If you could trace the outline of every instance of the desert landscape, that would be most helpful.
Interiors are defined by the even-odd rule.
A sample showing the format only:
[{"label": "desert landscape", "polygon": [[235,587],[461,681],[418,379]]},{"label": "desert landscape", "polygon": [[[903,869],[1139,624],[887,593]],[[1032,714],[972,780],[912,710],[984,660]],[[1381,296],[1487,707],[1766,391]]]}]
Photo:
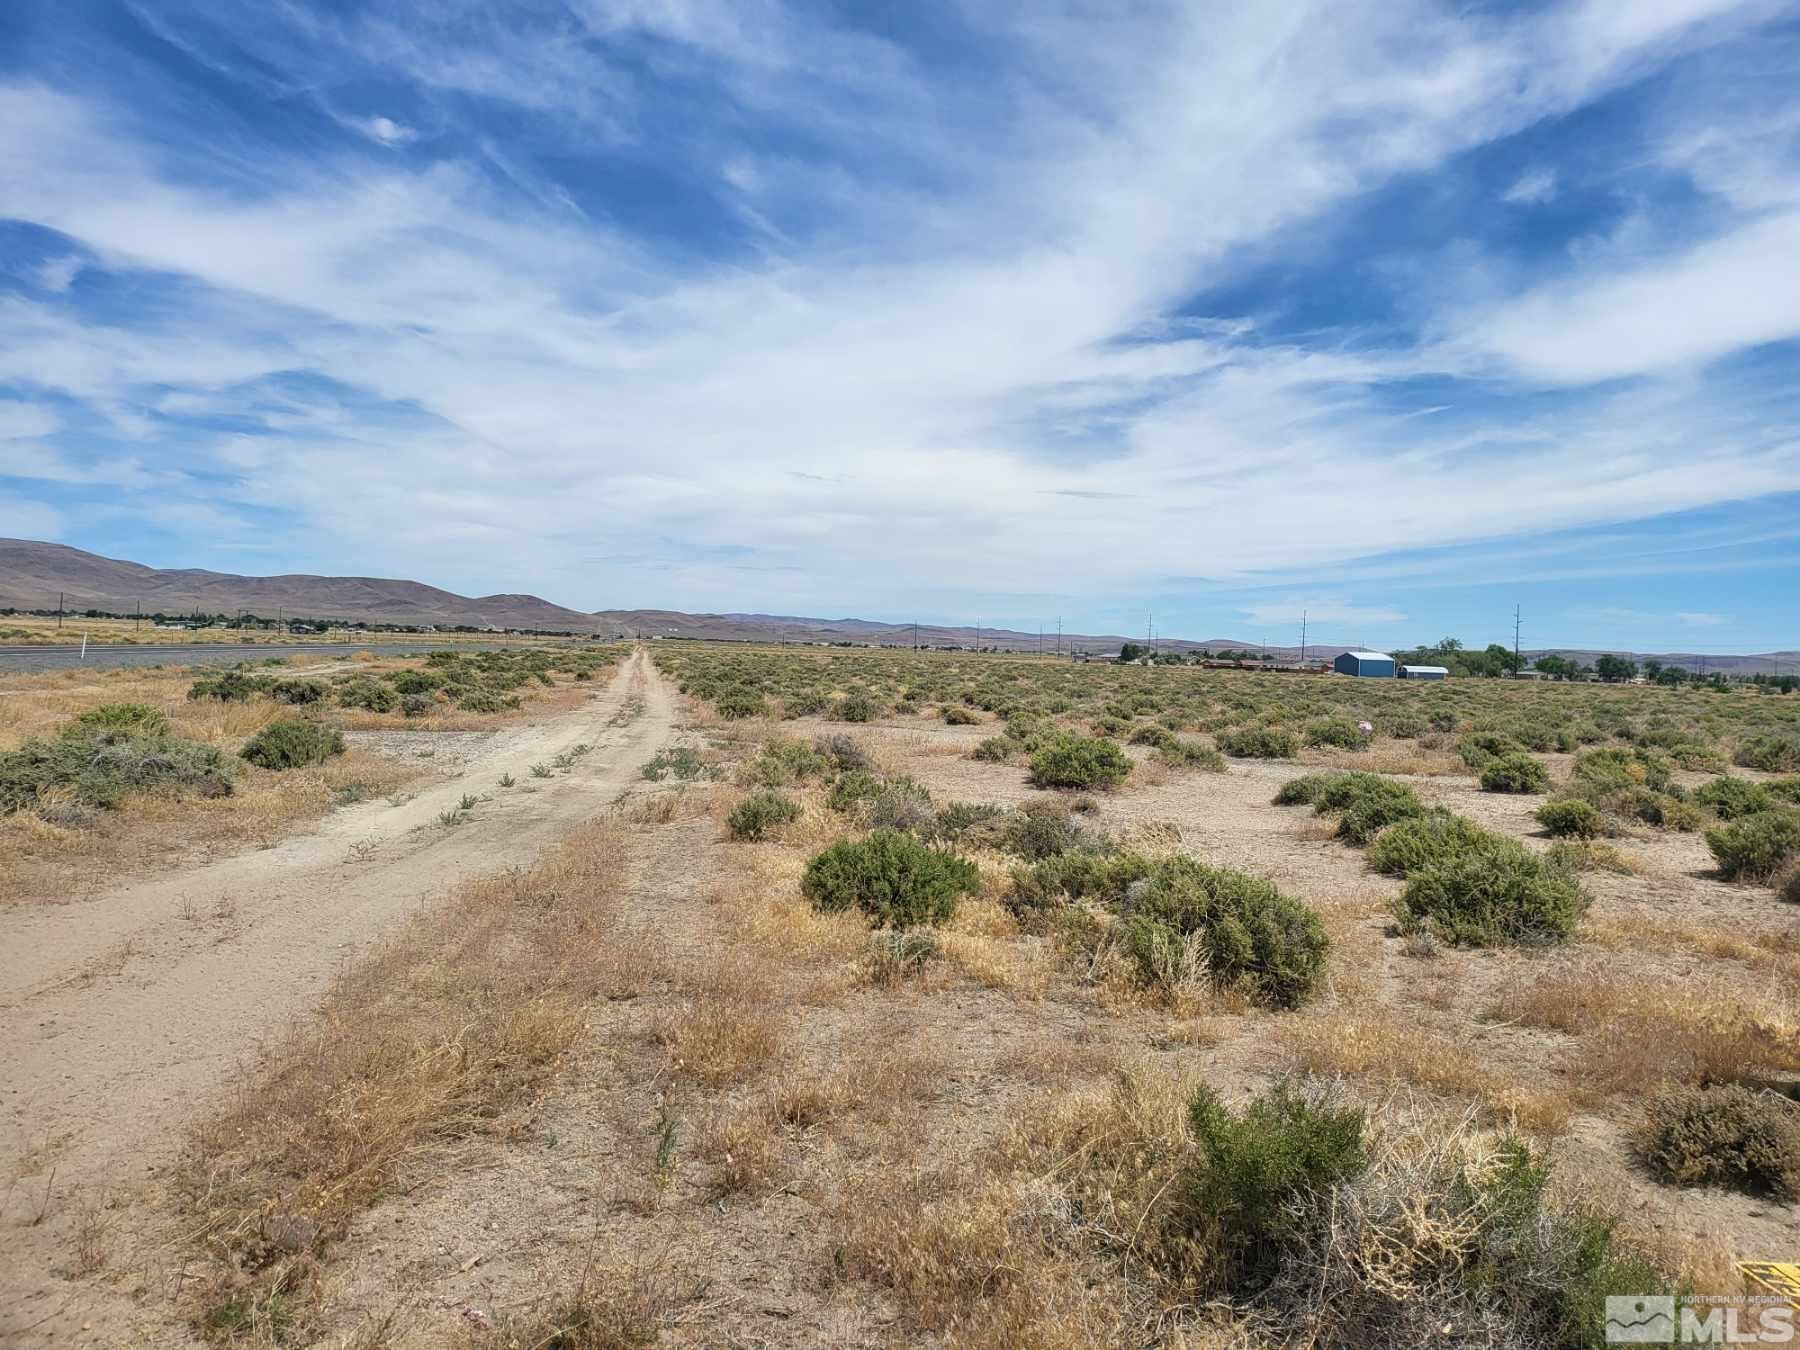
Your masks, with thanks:
[{"label": "desert landscape", "polygon": [[[1597,1344],[1608,1292],[1749,1292],[1738,1263],[1778,1259],[1798,1224],[1800,713],[1780,695],[1492,681],[1441,683],[1065,663],[1026,657],[657,644],[205,672],[7,678],[8,783],[22,748],[102,732],[114,749],[216,748],[231,780],[38,791],[6,815],[6,1261],[7,1332],[78,1344],[377,1345],[1411,1343],[1448,1324],[1462,1344]],[[343,739],[273,768],[252,747],[298,725]]]},{"label": "desert landscape", "polygon": [[0,0],[0,1350],[1553,1350],[1794,1343],[1800,1336],[1800,10],[1792,0],[917,0]]}]

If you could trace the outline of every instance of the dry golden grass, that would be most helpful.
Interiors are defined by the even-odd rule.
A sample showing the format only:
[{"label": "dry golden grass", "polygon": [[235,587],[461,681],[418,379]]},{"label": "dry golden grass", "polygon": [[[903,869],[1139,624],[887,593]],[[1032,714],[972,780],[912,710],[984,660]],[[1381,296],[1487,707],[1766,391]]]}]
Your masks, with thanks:
[{"label": "dry golden grass", "polygon": [[1697,953],[1716,958],[1741,962],[1756,969],[1774,972],[1789,980],[1800,981],[1800,928],[1784,932],[1759,932],[1741,933],[1702,927],[1663,915],[1628,912],[1615,914],[1594,914],[1586,919],[1577,935],[1578,942],[1610,950],[1669,952],[1678,954]]},{"label": "dry golden grass", "polygon": [[230,1107],[196,1127],[176,1185],[184,1233],[220,1258],[207,1292],[214,1300],[252,1280],[258,1298],[286,1285],[307,1262],[310,1243],[284,1244],[271,1237],[270,1227],[298,1215],[328,1241],[381,1192],[428,1176],[471,1138],[513,1130],[513,1109],[550,1074],[586,1023],[586,1007],[609,992],[613,946],[608,933],[630,837],[621,822],[606,818],[581,826],[535,867],[475,881],[339,978],[316,1021],[297,1029],[240,1088]]},{"label": "dry golden grass", "polygon": [[1577,962],[1509,988],[1499,999],[1493,1015],[1512,1022],[1565,1032],[1578,1040],[1560,1059],[1572,1095],[1591,1105],[1622,1093],[1637,1094],[1666,1080],[1697,1082],[1732,1081],[1762,1073],[1800,1071],[1800,1030],[1792,988],[1752,1002],[1727,991],[1667,978],[1623,975],[1590,962]]},{"label": "dry golden grass", "polygon": [[1403,1081],[1481,1103],[1493,1117],[1534,1133],[1557,1134],[1567,1130],[1572,1104],[1563,1093],[1535,1088],[1487,1067],[1445,1027],[1428,1025],[1386,1009],[1372,1008],[1348,1014],[1339,1011],[1301,1015],[1278,1022],[1273,1035],[1297,1068],[1313,1074],[1358,1076],[1376,1080]]},{"label": "dry golden grass", "polygon": [[1308,763],[1317,762],[1334,768],[1353,769],[1390,775],[1443,776],[1465,776],[1470,772],[1461,757],[1450,751],[1424,747],[1415,742],[1377,739],[1366,749],[1360,751],[1326,750],[1309,751],[1303,757]]}]

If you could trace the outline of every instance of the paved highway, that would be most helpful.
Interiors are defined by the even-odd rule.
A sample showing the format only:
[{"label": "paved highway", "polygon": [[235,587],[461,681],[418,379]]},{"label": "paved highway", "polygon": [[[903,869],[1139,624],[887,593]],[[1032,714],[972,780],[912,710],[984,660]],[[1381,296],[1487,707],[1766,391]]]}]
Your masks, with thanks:
[{"label": "paved highway", "polygon": [[361,642],[258,643],[252,644],[200,643],[141,645],[89,644],[84,658],[81,645],[0,645],[0,672],[37,672],[78,667],[107,668],[154,665],[226,665],[281,656],[308,655],[342,655],[365,650],[385,654],[398,654],[443,648],[465,651],[483,651],[531,644],[529,638],[513,642],[436,642],[424,639],[397,643]]}]

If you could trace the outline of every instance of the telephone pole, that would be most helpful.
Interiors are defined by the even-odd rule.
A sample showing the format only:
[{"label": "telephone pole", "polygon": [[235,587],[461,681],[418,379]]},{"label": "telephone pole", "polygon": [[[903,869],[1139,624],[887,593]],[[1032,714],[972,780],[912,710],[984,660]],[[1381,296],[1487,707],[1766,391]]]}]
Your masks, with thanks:
[{"label": "telephone pole", "polygon": [[1062,622],[1060,614],[1057,619],[1057,638],[1056,653],[1059,658],[1062,651]]},{"label": "telephone pole", "polygon": [[1516,676],[1522,667],[1522,661],[1520,655],[1520,635],[1521,619],[1520,608],[1516,603],[1515,608],[1514,675]]},{"label": "telephone pole", "polygon": [[64,592],[59,591],[59,595],[57,611],[57,627],[59,631],[63,626],[64,598]]},{"label": "telephone pole", "polygon": [[1307,611],[1303,610],[1302,623],[1302,636],[1300,658],[1300,663],[1303,667],[1306,662],[1307,638]]}]

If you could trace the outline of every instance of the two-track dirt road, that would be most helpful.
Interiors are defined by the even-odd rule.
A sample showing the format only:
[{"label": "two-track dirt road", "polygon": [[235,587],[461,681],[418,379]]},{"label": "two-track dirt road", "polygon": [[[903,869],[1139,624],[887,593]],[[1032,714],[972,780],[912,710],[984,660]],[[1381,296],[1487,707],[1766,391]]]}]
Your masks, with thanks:
[{"label": "two-track dirt road", "polygon": [[[463,878],[533,861],[546,846],[630,788],[642,764],[673,735],[674,699],[640,649],[627,660],[609,686],[575,711],[498,736],[458,777],[401,802],[376,801],[340,809],[315,833],[189,870],[127,885],[74,905],[15,904],[0,910],[0,1343],[80,1343],[82,1286],[65,1278],[70,1230],[81,1197],[138,1180],[170,1161],[181,1130],[267,1042],[314,1009],[335,973],[421,907],[442,900]],[[591,747],[567,769],[537,778],[529,770],[584,742]],[[460,824],[441,823],[467,793],[483,798]],[[518,780],[510,789],[497,786],[506,772]]]}]

